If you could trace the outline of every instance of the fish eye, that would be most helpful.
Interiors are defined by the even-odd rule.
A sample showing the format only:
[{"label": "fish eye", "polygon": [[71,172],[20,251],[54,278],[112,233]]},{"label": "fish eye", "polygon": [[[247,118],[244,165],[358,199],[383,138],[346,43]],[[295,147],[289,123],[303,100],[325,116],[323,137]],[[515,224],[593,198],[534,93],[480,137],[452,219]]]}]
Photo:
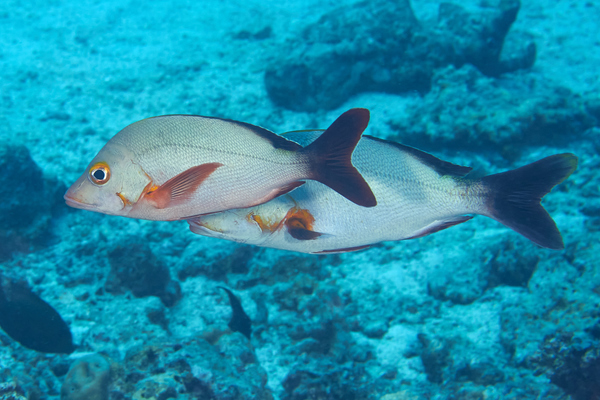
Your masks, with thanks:
[{"label": "fish eye", "polygon": [[89,175],[90,179],[94,184],[98,185],[102,185],[106,183],[110,178],[110,168],[107,164],[103,162],[99,162],[92,166],[89,171]]}]

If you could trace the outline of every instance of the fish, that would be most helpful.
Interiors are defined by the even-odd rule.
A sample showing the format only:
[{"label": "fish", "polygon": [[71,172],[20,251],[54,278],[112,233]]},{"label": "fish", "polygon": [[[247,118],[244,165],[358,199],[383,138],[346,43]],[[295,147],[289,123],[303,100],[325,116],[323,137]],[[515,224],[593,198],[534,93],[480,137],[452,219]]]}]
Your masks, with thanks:
[{"label": "fish", "polygon": [[251,320],[245,312],[243,308],[239,299],[228,289],[224,287],[218,286],[218,288],[224,290],[227,294],[229,298],[230,303],[232,310],[232,314],[230,322],[229,321],[228,326],[232,331],[241,333],[249,339],[251,338]]},{"label": "fish", "polygon": [[[320,183],[311,181],[292,192],[255,207],[230,210],[187,220],[191,231],[200,235],[219,238],[247,244],[312,254],[341,253],[362,250],[382,241],[395,241],[419,238],[465,222],[477,215],[482,215],[492,218],[522,235],[543,248],[564,249],[562,237],[554,221],[541,204],[542,198],[576,170],[578,159],[572,153],[556,154],[516,169],[475,179],[467,176],[472,168],[449,163],[430,154],[411,147],[364,134],[353,154],[353,163],[367,181],[377,199],[377,206],[370,208],[358,207]],[[303,145],[318,139],[322,131],[290,132],[284,136]]]},{"label": "fish", "polygon": [[107,142],[64,196],[67,206],[108,214],[147,220],[178,220],[229,209],[251,207],[268,201],[301,186],[307,180],[315,180],[323,183],[352,202],[363,207],[374,207],[378,201],[364,179],[352,164],[352,153],[370,119],[369,110],[354,107],[340,115],[320,137],[308,146],[304,147],[263,128],[246,123],[213,117],[190,115],[170,115],[148,118],[127,126]]},{"label": "fish", "polygon": [[44,353],[57,353],[70,354],[75,350],[70,329],[56,310],[29,289],[24,283],[0,277],[0,327],[14,340],[29,349]]}]

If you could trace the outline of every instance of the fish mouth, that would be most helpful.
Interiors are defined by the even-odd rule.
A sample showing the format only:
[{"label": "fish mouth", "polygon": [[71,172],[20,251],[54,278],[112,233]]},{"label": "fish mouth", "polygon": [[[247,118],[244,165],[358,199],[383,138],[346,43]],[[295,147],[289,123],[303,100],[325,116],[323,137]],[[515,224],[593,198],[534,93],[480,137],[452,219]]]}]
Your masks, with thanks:
[{"label": "fish mouth", "polygon": [[97,209],[97,206],[81,202],[81,201],[69,195],[68,191],[63,197],[67,205],[71,207],[80,209],[89,210],[93,210]]},{"label": "fish mouth", "polygon": [[195,231],[200,231],[206,234],[214,235],[223,234],[223,232],[202,222],[200,218],[195,218],[187,221],[189,225],[191,230],[195,233],[199,233]]}]

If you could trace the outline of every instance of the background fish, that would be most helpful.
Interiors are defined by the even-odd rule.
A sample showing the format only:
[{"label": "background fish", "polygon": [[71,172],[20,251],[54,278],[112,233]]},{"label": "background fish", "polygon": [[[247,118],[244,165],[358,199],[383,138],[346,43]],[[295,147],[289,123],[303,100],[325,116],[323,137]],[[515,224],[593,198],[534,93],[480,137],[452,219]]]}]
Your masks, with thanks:
[{"label": "background fish", "polygon": [[[326,187],[316,182],[310,182],[293,192],[256,207],[235,210],[199,217],[188,221],[192,231],[198,234],[262,246],[308,253],[331,253],[358,250],[382,241],[418,238],[466,221],[478,214],[491,217],[543,247],[557,249],[564,248],[562,238],[554,222],[540,203],[542,197],[571,174],[577,167],[577,158],[571,154],[554,155],[514,170],[477,179],[462,178],[472,169],[446,162],[414,148],[364,135],[359,143],[353,157],[354,163],[370,185],[378,200],[377,206],[369,209],[356,206]],[[319,137],[321,131],[307,132],[291,132],[285,136],[302,144],[307,144]]]},{"label": "background fish", "polygon": [[228,289],[219,285],[218,288],[223,290],[227,293],[230,303],[232,310],[232,315],[228,326],[232,331],[241,333],[249,339],[251,338],[251,320],[245,312],[239,299]]},{"label": "background fish", "polygon": [[25,347],[39,352],[50,353],[72,353],[75,348],[72,342],[72,336],[68,326],[55,309],[31,291],[25,284],[0,277],[0,327],[12,338]]},{"label": "background fish", "polygon": [[369,112],[365,109],[352,109],[341,115],[319,139],[306,148],[262,128],[241,122],[200,116],[174,115],[149,118],[130,125],[115,135],[91,162],[84,173],[67,191],[64,198],[69,206],[103,213],[150,220],[175,220],[197,215],[260,204],[302,185],[304,179],[314,179],[327,185],[353,202],[362,206],[375,206],[376,200],[368,185],[351,163],[351,155],[369,121]]}]

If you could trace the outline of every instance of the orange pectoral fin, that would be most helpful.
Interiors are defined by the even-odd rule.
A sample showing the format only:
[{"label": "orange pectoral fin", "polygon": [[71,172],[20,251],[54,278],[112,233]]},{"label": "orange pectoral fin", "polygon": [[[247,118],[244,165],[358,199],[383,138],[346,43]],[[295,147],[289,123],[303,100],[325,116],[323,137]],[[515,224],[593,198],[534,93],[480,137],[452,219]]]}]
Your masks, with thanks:
[{"label": "orange pectoral fin", "polygon": [[150,189],[145,195],[145,199],[151,203],[155,208],[162,209],[181,204],[188,200],[194,192],[202,183],[206,179],[219,167],[223,165],[219,163],[207,163],[189,169],[177,175],[158,187]]},{"label": "orange pectoral fin", "polygon": [[313,230],[313,224],[315,220],[312,214],[306,209],[291,208],[285,218],[285,225],[290,235],[297,240],[313,240],[321,236],[323,234]]}]

